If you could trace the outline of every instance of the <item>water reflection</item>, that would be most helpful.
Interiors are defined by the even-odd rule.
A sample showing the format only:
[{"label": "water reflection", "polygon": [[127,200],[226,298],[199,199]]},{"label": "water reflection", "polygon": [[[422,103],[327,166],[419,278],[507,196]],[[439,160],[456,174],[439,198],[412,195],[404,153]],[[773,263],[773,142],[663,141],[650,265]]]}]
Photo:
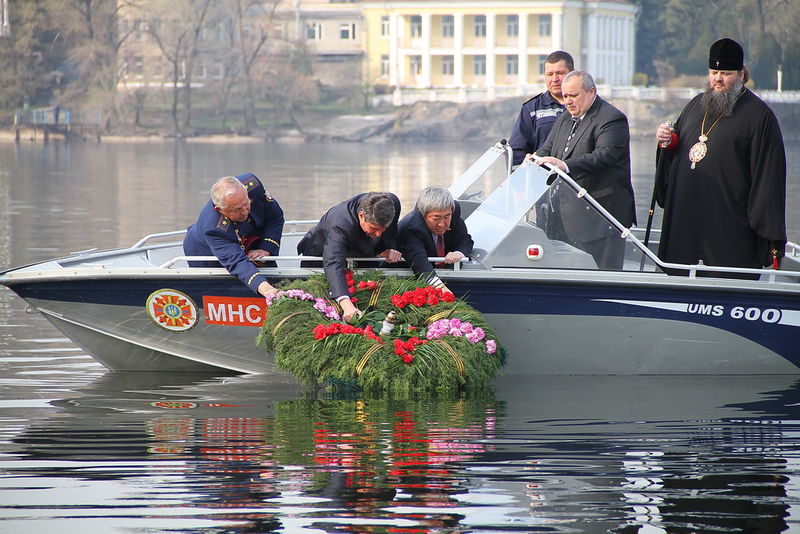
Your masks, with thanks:
[{"label": "water reflection", "polygon": [[790,525],[791,506],[797,504],[797,420],[789,418],[800,391],[791,378],[637,377],[551,377],[522,383],[512,377],[502,378],[493,394],[421,399],[337,398],[301,391],[297,385],[256,377],[216,377],[112,372],[70,396],[48,402],[27,427],[7,437],[2,456],[1,515],[13,523],[48,525],[58,517],[134,528],[158,520],[163,528],[234,532],[274,531],[427,532],[549,531],[554,532],[779,532]]}]

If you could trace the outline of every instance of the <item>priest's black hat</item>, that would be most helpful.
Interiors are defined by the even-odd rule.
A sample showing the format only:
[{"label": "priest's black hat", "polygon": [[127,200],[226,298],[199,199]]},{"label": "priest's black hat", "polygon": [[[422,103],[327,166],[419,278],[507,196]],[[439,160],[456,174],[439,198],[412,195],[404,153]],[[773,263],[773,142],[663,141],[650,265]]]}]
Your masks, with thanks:
[{"label": "priest's black hat", "polygon": [[743,69],[744,61],[744,56],[742,47],[735,41],[729,38],[722,38],[713,43],[709,52],[709,69],[722,70],[738,71]]}]

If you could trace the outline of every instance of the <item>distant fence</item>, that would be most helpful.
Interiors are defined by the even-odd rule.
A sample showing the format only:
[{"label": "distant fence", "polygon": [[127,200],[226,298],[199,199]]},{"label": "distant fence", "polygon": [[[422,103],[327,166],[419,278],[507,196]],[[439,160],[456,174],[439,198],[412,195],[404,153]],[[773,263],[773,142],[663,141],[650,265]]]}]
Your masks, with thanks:
[{"label": "distant fence", "polygon": [[[392,94],[374,96],[373,102],[397,105],[409,105],[419,101],[434,102],[453,102],[462,103],[491,101],[502,98],[521,97],[536,94],[545,90],[543,85],[517,86],[442,88],[396,88]],[[598,85],[598,93],[607,98],[629,99],[645,101],[662,101],[689,100],[702,91],[703,89],[683,87],[679,88],[634,86],[618,86]],[[800,91],[754,90],[756,94],[766,102],[800,103]]]}]

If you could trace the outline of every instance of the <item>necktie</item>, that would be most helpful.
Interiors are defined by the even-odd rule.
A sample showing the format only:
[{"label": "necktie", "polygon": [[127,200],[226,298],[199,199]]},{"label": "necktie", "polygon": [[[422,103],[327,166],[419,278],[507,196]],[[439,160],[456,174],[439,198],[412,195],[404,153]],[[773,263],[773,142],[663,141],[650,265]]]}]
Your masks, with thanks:
[{"label": "necktie", "polygon": [[[437,257],[445,257],[445,249],[444,238],[440,235],[436,235],[435,237],[437,252]],[[441,262],[436,265],[440,266],[445,265]]]},{"label": "necktie", "polygon": [[564,154],[566,154],[570,146],[570,144],[576,132],[577,126],[580,122],[580,120],[572,116],[572,125],[571,130],[566,142],[564,149]]}]

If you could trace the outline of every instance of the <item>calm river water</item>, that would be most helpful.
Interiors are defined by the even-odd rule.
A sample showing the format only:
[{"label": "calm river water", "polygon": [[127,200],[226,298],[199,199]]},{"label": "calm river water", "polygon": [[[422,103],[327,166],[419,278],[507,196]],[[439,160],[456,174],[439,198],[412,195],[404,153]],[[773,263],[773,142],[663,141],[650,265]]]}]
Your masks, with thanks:
[{"label": "calm river water", "polygon": [[[292,383],[256,376],[203,376],[160,373],[108,373],[5,288],[0,290],[0,533],[176,532],[207,533],[283,532],[458,533],[474,532],[767,533],[800,530],[800,377],[550,377],[521,381],[512,377],[500,377],[493,392],[482,396],[406,399],[313,397]],[[433,145],[99,144],[42,144],[0,145],[0,269],[63,255],[76,250],[131,245],[145,234],[187,227],[206,200],[208,187],[219,176],[249,171],[261,176],[290,219],[315,218],[338,201],[365,190],[392,190],[410,207],[421,186],[450,183],[487,147],[483,144]],[[640,221],[645,221],[652,183],[652,142],[634,142],[634,179]],[[800,202],[800,142],[786,143],[790,166],[789,207]],[[790,239],[800,242],[800,218],[794,209],[789,216]]]}]

